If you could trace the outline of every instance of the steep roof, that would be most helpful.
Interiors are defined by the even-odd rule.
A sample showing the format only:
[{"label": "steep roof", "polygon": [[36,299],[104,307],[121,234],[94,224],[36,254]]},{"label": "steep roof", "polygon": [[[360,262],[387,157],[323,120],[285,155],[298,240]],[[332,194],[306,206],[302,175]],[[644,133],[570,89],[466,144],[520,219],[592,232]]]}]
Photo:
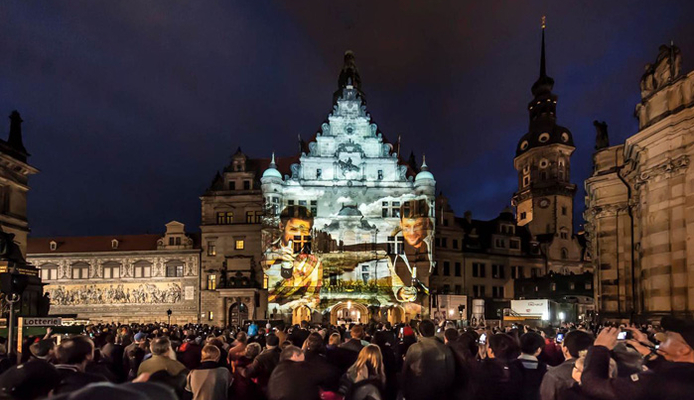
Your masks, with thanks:
[{"label": "steep roof", "polygon": [[[157,241],[165,235],[162,234],[141,234],[137,235],[86,236],[58,237],[28,237],[27,255],[47,253],[78,253],[101,252],[119,252],[142,251],[157,250]],[[200,248],[200,236],[196,233],[192,234],[188,233],[187,236],[193,239],[193,248]],[[57,246],[56,251],[51,251],[50,246],[50,242],[56,242]],[[112,239],[118,240],[118,245],[116,249],[112,249]]]}]

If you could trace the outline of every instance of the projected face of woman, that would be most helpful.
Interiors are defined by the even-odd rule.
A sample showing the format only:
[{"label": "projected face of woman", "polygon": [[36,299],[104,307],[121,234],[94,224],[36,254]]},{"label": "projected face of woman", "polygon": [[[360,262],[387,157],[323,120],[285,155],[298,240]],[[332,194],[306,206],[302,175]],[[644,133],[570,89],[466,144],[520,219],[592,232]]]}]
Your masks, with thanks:
[{"label": "projected face of woman", "polygon": [[429,233],[429,219],[425,217],[420,217],[416,218],[402,218],[400,222],[405,241],[410,245],[416,248],[420,247]]}]

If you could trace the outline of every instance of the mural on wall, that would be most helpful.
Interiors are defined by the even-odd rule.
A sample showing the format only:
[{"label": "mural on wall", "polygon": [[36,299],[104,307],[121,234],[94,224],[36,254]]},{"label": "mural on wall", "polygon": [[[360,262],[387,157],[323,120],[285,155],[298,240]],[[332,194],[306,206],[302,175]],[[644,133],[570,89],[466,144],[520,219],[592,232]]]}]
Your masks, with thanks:
[{"label": "mural on wall", "polygon": [[63,306],[123,304],[173,304],[183,301],[183,290],[180,284],[176,283],[121,283],[117,284],[60,285],[50,285],[45,288],[50,295],[52,305]]}]

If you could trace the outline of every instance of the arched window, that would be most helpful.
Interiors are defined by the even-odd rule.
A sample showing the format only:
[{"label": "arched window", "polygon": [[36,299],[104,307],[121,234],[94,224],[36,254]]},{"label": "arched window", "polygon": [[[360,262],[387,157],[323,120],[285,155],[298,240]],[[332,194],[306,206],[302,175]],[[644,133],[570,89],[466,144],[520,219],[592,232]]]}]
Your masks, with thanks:
[{"label": "arched window", "polygon": [[564,259],[568,259],[568,249],[564,248],[562,248],[561,251],[561,258]]}]

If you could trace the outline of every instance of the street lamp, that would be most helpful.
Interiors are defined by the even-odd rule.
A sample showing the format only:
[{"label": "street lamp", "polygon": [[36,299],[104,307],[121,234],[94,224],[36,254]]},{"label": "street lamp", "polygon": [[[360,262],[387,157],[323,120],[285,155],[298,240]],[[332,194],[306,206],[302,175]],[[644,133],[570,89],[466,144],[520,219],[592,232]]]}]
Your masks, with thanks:
[{"label": "street lamp", "polygon": [[167,313],[168,319],[168,324],[170,327],[171,323],[171,319],[172,311],[171,309],[168,309],[166,313]]}]

